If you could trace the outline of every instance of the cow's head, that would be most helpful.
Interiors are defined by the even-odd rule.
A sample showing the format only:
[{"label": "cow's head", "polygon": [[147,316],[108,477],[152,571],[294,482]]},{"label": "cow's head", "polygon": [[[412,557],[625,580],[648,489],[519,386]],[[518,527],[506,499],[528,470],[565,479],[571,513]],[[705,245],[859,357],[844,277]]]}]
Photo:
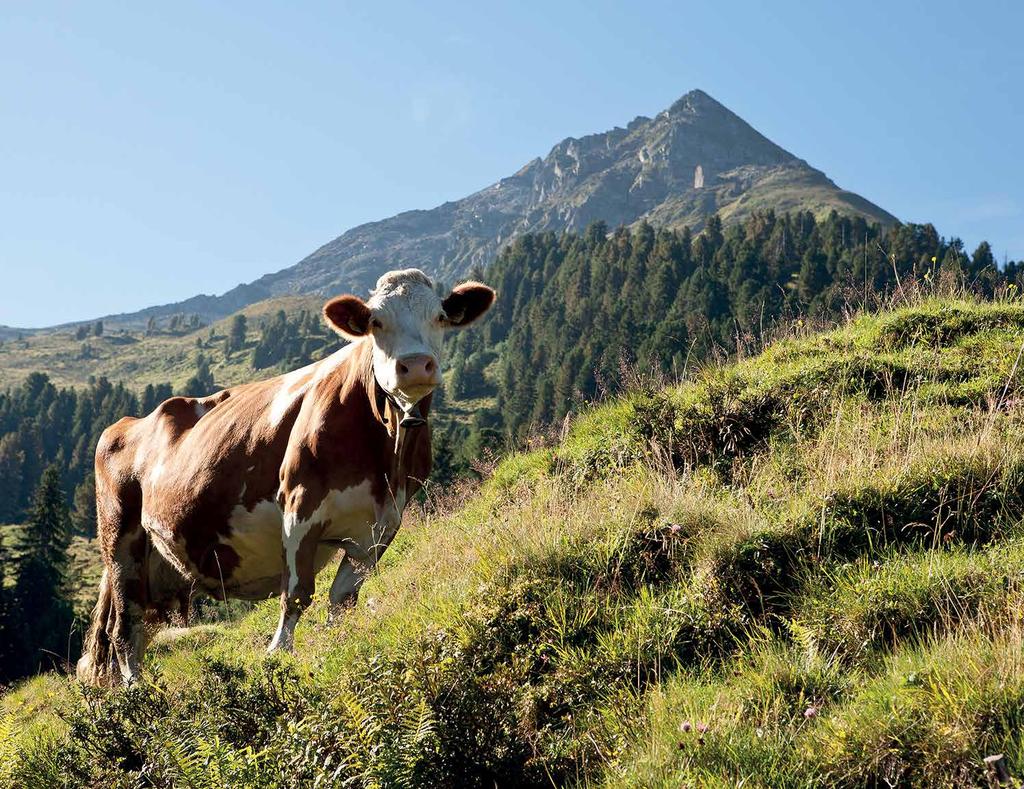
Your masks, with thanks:
[{"label": "cow's head", "polygon": [[465,328],[479,318],[489,309],[495,298],[494,290],[476,281],[459,284],[443,301],[436,293],[428,277],[417,268],[389,272],[381,276],[367,302],[354,295],[344,295],[328,301],[323,310],[326,321],[340,334],[351,340],[368,337],[373,347],[373,370],[377,382],[407,415],[402,424],[422,423],[416,404],[441,382],[442,341],[445,330]]}]

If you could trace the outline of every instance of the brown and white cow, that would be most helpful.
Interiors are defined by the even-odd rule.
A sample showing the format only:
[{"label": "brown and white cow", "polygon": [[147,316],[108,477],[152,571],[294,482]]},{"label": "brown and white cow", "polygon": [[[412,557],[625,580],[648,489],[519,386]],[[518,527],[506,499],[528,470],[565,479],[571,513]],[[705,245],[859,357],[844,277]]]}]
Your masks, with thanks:
[{"label": "brown and white cow", "polygon": [[431,467],[430,428],[426,423],[432,392],[439,382],[443,331],[467,326],[487,311],[496,296],[491,288],[474,281],[459,285],[442,301],[423,272],[409,269],[383,274],[367,302],[349,294],[329,301],[322,311],[329,325],[353,342],[327,358],[283,376],[227,389],[205,398],[173,397],[142,419],[126,417],[104,431],[95,454],[98,529],[105,569],[89,635],[76,671],[80,680],[98,684],[134,681],[151,627],[177,613],[186,618],[193,590],[219,598],[263,599],[281,593],[281,617],[268,650],[291,649],[296,622],[313,597],[315,575],[343,548],[344,555],[329,593],[332,611],[354,604],[363,578],[395,536],[406,504],[422,485]]}]

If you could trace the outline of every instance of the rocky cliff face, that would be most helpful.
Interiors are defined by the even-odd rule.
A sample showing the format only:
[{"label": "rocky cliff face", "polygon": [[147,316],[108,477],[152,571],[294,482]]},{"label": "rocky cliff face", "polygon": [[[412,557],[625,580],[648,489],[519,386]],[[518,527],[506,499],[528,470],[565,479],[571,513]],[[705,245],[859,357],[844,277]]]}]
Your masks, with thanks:
[{"label": "rocky cliff face", "polygon": [[200,296],[181,303],[107,319],[127,323],[174,312],[198,312],[206,319],[217,319],[261,298],[298,293],[332,294],[343,291],[365,292],[382,272],[395,267],[418,266],[433,276],[452,283],[475,265],[487,265],[507,241],[529,231],[578,230],[599,219],[614,227],[646,219],[656,225],[701,227],[707,215],[718,212],[729,223],[756,209],[829,211],[833,208],[886,224],[896,219],[862,197],[840,190],[822,173],[776,145],[708,95],[695,89],[653,118],[638,117],[624,128],[559,142],[544,159],[534,159],[516,173],[466,198],[427,210],[411,211],[353,228],[294,265],[216,297]]}]

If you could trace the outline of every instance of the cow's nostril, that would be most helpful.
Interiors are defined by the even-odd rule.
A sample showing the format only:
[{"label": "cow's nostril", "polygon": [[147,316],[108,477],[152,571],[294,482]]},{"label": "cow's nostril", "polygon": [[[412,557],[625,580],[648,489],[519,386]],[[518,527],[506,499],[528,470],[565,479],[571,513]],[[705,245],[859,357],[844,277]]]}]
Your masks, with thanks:
[{"label": "cow's nostril", "polygon": [[399,363],[399,370],[402,375],[408,374],[409,370],[407,366],[405,364]]},{"label": "cow's nostril", "polygon": [[428,360],[426,363],[425,368],[428,373],[433,372],[434,368],[434,364],[433,360]]}]

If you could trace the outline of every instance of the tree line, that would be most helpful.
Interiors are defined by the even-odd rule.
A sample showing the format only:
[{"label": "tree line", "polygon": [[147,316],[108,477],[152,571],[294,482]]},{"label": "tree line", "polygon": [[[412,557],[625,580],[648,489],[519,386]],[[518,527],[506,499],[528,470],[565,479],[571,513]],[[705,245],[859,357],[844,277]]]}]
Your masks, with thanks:
[{"label": "tree line", "polygon": [[616,387],[631,370],[680,375],[688,365],[760,340],[783,318],[801,316],[830,317],[894,291],[904,280],[952,279],[987,294],[1020,276],[1024,263],[1009,263],[1000,270],[987,241],[969,255],[959,239],[944,240],[930,224],[900,224],[888,229],[834,213],[819,221],[809,212],[777,215],[769,210],[727,228],[713,215],[701,234],[655,228],[645,223],[611,232],[600,222],[579,233],[527,235],[508,245],[486,275],[501,295],[482,331],[456,336],[451,347],[450,398],[494,396],[496,407],[476,420],[512,441],[521,440],[531,429],[561,420],[574,407]]}]

